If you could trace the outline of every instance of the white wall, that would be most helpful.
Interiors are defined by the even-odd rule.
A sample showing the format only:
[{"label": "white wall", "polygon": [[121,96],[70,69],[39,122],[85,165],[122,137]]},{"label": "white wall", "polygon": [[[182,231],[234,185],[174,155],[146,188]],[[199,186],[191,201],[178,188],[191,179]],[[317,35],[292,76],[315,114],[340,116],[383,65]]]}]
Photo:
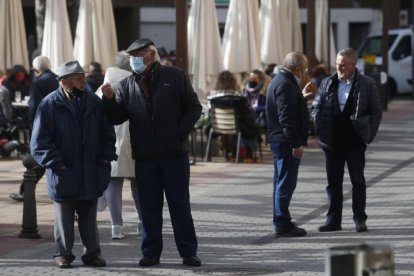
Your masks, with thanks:
[{"label": "white wall", "polygon": [[140,37],[144,37],[151,38],[155,43],[157,47],[164,47],[168,52],[176,49],[176,43],[175,8],[141,8],[140,13],[141,22],[140,23]]}]

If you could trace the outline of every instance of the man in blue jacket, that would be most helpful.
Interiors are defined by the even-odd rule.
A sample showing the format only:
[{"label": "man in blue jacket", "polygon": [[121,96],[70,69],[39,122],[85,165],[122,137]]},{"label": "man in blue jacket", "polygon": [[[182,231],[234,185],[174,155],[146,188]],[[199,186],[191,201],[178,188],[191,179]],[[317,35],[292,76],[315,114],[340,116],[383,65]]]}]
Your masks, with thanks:
[{"label": "man in blue jacket", "polygon": [[69,268],[75,257],[72,252],[74,241],[74,227],[75,213],[77,214],[79,230],[82,242],[85,248],[82,258],[83,263],[88,266],[98,267],[107,266],[101,255],[96,219],[97,209],[97,200],[109,184],[111,167],[110,162],[116,158],[115,149],[115,135],[113,126],[106,118],[100,98],[93,94],[85,91],[86,83],[84,71],[77,61],[71,61],[61,65],[57,70],[60,87],[43,99],[38,108],[34,121],[31,142],[31,152],[36,162],[46,169],[49,196],[54,201],[55,215],[55,225],[54,229],[57,251],[54,257],[56,265],[60,268]]},{"label": "man in blue jacket", "polygon": [[[303,153],[303,146],[307,144],[309,116],[305,99],[302,94],[306,92],[300,90],[299,84],[301,79],[306,73],[308,65],[307,59],[302,53],[296,52],[291,52],[284,57],[283,68],[270,83],[267,94],[266,105],[268,137],[274,160],[274,183],[273,206],[274,213],[273,220],[273,224],[275,228],[275,235],[283,237],[298,237],[307,235],[305,229],[299,228],[292,221],[289,210],[290,202],[297,183],[298,172],[301,158]],[[306,90],[308,86],[303,89]]]},{"label": "man in blue jacket", "polygon": [[366,184],[364,175],[365,161],[365,152],[368,144],[372,142],[375,137],[379,127],[382,115],[382,110],[378,91],[374,80],[361,74],[356,68],[357,53],[353,49],[347,48],[340,51],[337,56],[336,63],[337,74],[324,79],[321,84],[312,105],[312,115],[316,133],[319,137],[319,143],[325,154],[328,185],[326,189],[328,195],[329,207],[325,224],[319,227],[320,232],[338,231],[342,229],[341,224],[342,218],[344,166],[347,165],[352,185],[352,202],[353,218],[357,232],[364,232],[368,230],[366,225],[367,215],[365,211],[366,203]]},{"label": "man in blue jacket", "polygon": [[134,74],[121,81],[116,92],[112,90],[109,84],[104,84],[102,91],[104,95],[103,101],[107,115],[114,124],[120,124],[129,119],[132,155],[135,160],[135,172],[142,215],[142,232],[141,249],[144,257],[139,261],[139,266],[151,266],[159,264],[163,244],[162,235],[164,191],[168,203],[176,244],[184,265],[193,266],[200,266],[201,262],[197,255],[197,240],[191,213],[189,187],[190,170],[188,155],[188,137],[200,115],[202,108],[188,78],[183,71],[175,67],[161,65],[159,56],[156,48],[151,40],[143,38],[132,43],[126,51],[130,57],[130,64]]}]

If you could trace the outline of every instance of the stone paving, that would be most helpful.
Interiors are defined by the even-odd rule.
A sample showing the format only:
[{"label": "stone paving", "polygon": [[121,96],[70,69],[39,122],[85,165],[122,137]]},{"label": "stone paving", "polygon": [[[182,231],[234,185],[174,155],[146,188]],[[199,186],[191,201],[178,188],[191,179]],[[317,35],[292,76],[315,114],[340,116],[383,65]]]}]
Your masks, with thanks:
[{"label": "stone paving", "polygon": [[140,239],[136,235],[136,215],[127,182],[124,189],[124,214],[126,238],[113,241],[110,236],[109,210],[98,213],[100,236],[103,254],[108,263],[108,267],[95,269],[82,266],[80,259],[82,248],[77,235],[74,252],[77,257],[73,269],[63,270],[54,267],[52,257],[54,252],[53,231],[53,207],[47,195],[45,178],[37,185],[37,218],[41,239],[32,240],[18,238],[21,229],[22,213],[22,204],[8,198],[9,192],[16,192],[24,170],[19,158],[0,159],[0,275],[214,275],[325,275],[325,267],[329,248],[340,245],[353,245],[363,243],[388,244],[393,247],[395,258],[395,275],[414,275],[414,184],[414,107],[412,99],[399,99],[389,103],[389,110],[385,112],[377,139],[367,150],[366,178],[368,187],[367,194],[368,233],[356,233],[352,219],[351,203],[351,187],[348,175],[345,176],[344,197],[343,232],[319,233],[316,228],[325,221],[326,206],[324,157],[314,138],[310,140],[301,164],[298,185],[291,203],[292,217],[308,231],[308,236],[300,238],[275,238],[272,231],[272,186],[273,166],[270,153],[266,146],[261,164],[230,164],[217,157],[208,163],[198,162],[192,167],[191,192],[192,211],[199,242],[198,254],[204,265],[198,268],[189,268],[182,265],[174,243],[170,219],[166,206],[164,214],[164,248],[159,267],[139,268],[138,261],[141,256],[139,248]]}]

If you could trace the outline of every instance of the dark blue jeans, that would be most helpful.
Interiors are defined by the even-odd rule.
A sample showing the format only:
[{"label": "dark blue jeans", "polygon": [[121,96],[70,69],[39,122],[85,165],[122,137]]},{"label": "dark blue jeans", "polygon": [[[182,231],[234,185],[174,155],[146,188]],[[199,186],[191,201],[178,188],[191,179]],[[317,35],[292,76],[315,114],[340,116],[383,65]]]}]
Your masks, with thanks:
[{"label": "dark blue jeans", "polygon": [[272,143],[270,144],[273,155],[274,163],[274,187],[273,196],[274,214],[273,223],[275,227],[290,227],[292,224],[289,209],[290,202],[297,183],[298,172],[300,163],[300,159],[292,157],[292,148],[290,144],[286,143]]},{"label": "dark blue jeans", "polygon": [[189,162],[187,154],[183,154],[177,157],[167,158],[161,158],[153,160],[137,160],[135,164],[136,177],[139,199],[141,204],[142,220],[142,228],[141,249],[144,256],[153,257],[160,257],[163,246],[162,236],[164,191],[168,205],[176,244],[181,257],[195,256],[197,252],[197,241],[190,206],[189,182],[190,172]]},{"label": "dark blue jeans", "polygon": [[328,197],[329,208],[327,214],[327,223],[341,224],[342,219],[343,197],[343,189],[344,167],[346,161],[352,185],[352,198],[353,220],[356,221],[366,221],[367,217],[365,212],[366,202],[366,184],[364,175],[365,161],[365,154],[366,146],[356,148],[332,152],[325,150],[326,166],[327,177],[328,185],[326,189]]}]

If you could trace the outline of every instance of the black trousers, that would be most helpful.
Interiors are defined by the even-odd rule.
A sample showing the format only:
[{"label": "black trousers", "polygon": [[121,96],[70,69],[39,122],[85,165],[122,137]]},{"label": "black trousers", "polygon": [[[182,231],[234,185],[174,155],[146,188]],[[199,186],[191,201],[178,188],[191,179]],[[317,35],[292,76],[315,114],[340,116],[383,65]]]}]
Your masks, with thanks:
[{"label": "black trousers", "polygon": [[352,185],[352,201],[353,219],[355,222],[363,221],[365,222],[367,218],[365,211],[366,203],[366,183],[364,175],[365,161],[365,154],[366,146],[364,145],[358,147],[338,150],[334,152],[325,150],[326,166],[328,185],[326,189],[329,203],[329,208],[327,214],[327,223],[341,224],[342,219],[343,197],[343,183],[345,162],[347,165]]}]

